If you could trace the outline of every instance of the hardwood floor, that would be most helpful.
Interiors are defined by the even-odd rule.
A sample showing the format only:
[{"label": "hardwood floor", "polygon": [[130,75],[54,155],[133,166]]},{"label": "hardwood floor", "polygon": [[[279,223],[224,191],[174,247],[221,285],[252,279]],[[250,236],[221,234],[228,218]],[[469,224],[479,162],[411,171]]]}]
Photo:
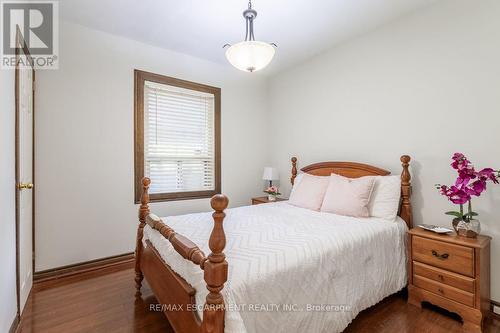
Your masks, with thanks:
[{"label": "hardwood floor", "polygon": [[[462,328],[461,320],[459,316],[437,307],[427,304],[421,309],[407,303],[406,298],[399,294],[387,298],[373,307],[361,312],[343,333],[392,333],[396,332],[401,333],[467,333]],[[488,319],[482,333],[500,333],[500,321],[496,320]]]},{"label": "hardwood floor", "polygon": [[143,294],[142,299],[136,302],[135,298],[134,273],[133,269],[127,269],[113,273],[78,281],[73,278],[69,282],[61,281],[61,285],[55,287],[51,285],[47,288],[36,288],[30,296],[22,317],[19,332],[26,333],[77,333],[104,332],[108,333],[119,332],[159,332],[174,333],[162,312],[149,311],[149,304],[156,304],[156,300],[146,283],[142,288]]},{"label": "hardwood floor", "polygon": [[[18,332],[29,333],[42,333],[107,332],[155,332],[174,333],[162,313],[149,311],[151,304],[157,303],[146,283],[143,289],[143,298],[136,302],[134,295],[134,273],[132,269],[124,270],[82,280],[70,279],[62,279],[58,285],[38,286],[31,294],[22,317]],[[417,333],[421,332],[432,333],[448,332],[453,333],[462,333],[461,323],[457,318],[443,311],[439,312],[429,308],[420,309],[407,304],[403,295],[394,295],[360,314],[345,331],[345,333],[363,332],[376,333]],[[484,333],[500,332],[500,321],[496,320],[489,322]]]}]

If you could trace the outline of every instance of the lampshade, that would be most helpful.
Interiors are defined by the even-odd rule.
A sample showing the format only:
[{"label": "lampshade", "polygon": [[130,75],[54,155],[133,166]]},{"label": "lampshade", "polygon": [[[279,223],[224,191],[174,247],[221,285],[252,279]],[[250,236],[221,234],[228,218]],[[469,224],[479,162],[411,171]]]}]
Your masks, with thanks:
[{"label": "lampshade", "polygon": [[273,180],[278,180],[279,178],[279,174],[277,169],[272,167],[265,167],[264,170],[262,178],[264,180],[272,181]]},{"label": "lampshade", "polygon": [[226,57],[231,64],[238,69],[245,71],[252,72],[260,70],[268,65],[274,57],[275,51],[274,47],[270,44],[259,41],[250,40],[237,43],[228,48],[225,53]]}]

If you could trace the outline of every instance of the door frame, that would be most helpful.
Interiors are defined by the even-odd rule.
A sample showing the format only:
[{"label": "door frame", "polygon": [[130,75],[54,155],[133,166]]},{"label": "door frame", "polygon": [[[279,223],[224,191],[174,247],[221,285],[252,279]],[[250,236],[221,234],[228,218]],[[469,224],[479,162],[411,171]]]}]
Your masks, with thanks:
[{"label": "door frame", "polygon": [[[15,54],[16,58],[15,77],[15,193],[16,219],[15,223],[16,235],[16,287],[17,309],[17,315],[19,319],[21,314],[20,303],[20,246],[19,242],[20,224],[20,191],[17,187],[20,182],[20,98],[19,86],[20,74],[19,61],[21,54],[21,48],[26,55],[32,66],[32,88],[33,92],[32,105],[32,115],[33,119],[32,130],[32,183],[35,184],[35,96],[35,71],[31,54],[23,36],[17,25],[16,34],[16,43]],[[33,188],[32,195],[32,277],[34,276],[35,264],[35,191]]]}]

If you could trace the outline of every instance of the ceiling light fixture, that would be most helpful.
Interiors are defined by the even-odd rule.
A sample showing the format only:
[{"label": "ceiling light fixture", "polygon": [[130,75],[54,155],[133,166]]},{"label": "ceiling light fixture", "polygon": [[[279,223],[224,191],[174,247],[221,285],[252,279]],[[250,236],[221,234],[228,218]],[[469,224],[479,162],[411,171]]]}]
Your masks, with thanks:
[{"label": "ceiling light fixture", "polygon": [[265,68],[271,61],[275,53],[276,44],[259,41],[255,41],[253,27],[253,22],[257,15],[257,12],[252,7],[251,0],[248,2],[248,8],[242,13],[246,21],[246,31],[245,40],[233,45],[228,44],[224,45],[224,48],[229,46],[225,54],[228,61],[235,67],[243,71],[253,72]]}]

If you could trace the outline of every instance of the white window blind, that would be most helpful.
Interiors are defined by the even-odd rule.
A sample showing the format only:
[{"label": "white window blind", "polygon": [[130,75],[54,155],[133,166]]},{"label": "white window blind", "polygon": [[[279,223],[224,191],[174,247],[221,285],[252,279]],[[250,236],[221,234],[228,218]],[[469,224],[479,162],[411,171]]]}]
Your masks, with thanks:
[{"label": "white window blind", "polygon": [[144,92],[144,153],[145,175],[152,180],[150,193],[171,193],[195,191],[209,191],[215,189],[215,148],[214,125],[214,104],[215,98],[213,94],[147,81],[145,81]]}]

